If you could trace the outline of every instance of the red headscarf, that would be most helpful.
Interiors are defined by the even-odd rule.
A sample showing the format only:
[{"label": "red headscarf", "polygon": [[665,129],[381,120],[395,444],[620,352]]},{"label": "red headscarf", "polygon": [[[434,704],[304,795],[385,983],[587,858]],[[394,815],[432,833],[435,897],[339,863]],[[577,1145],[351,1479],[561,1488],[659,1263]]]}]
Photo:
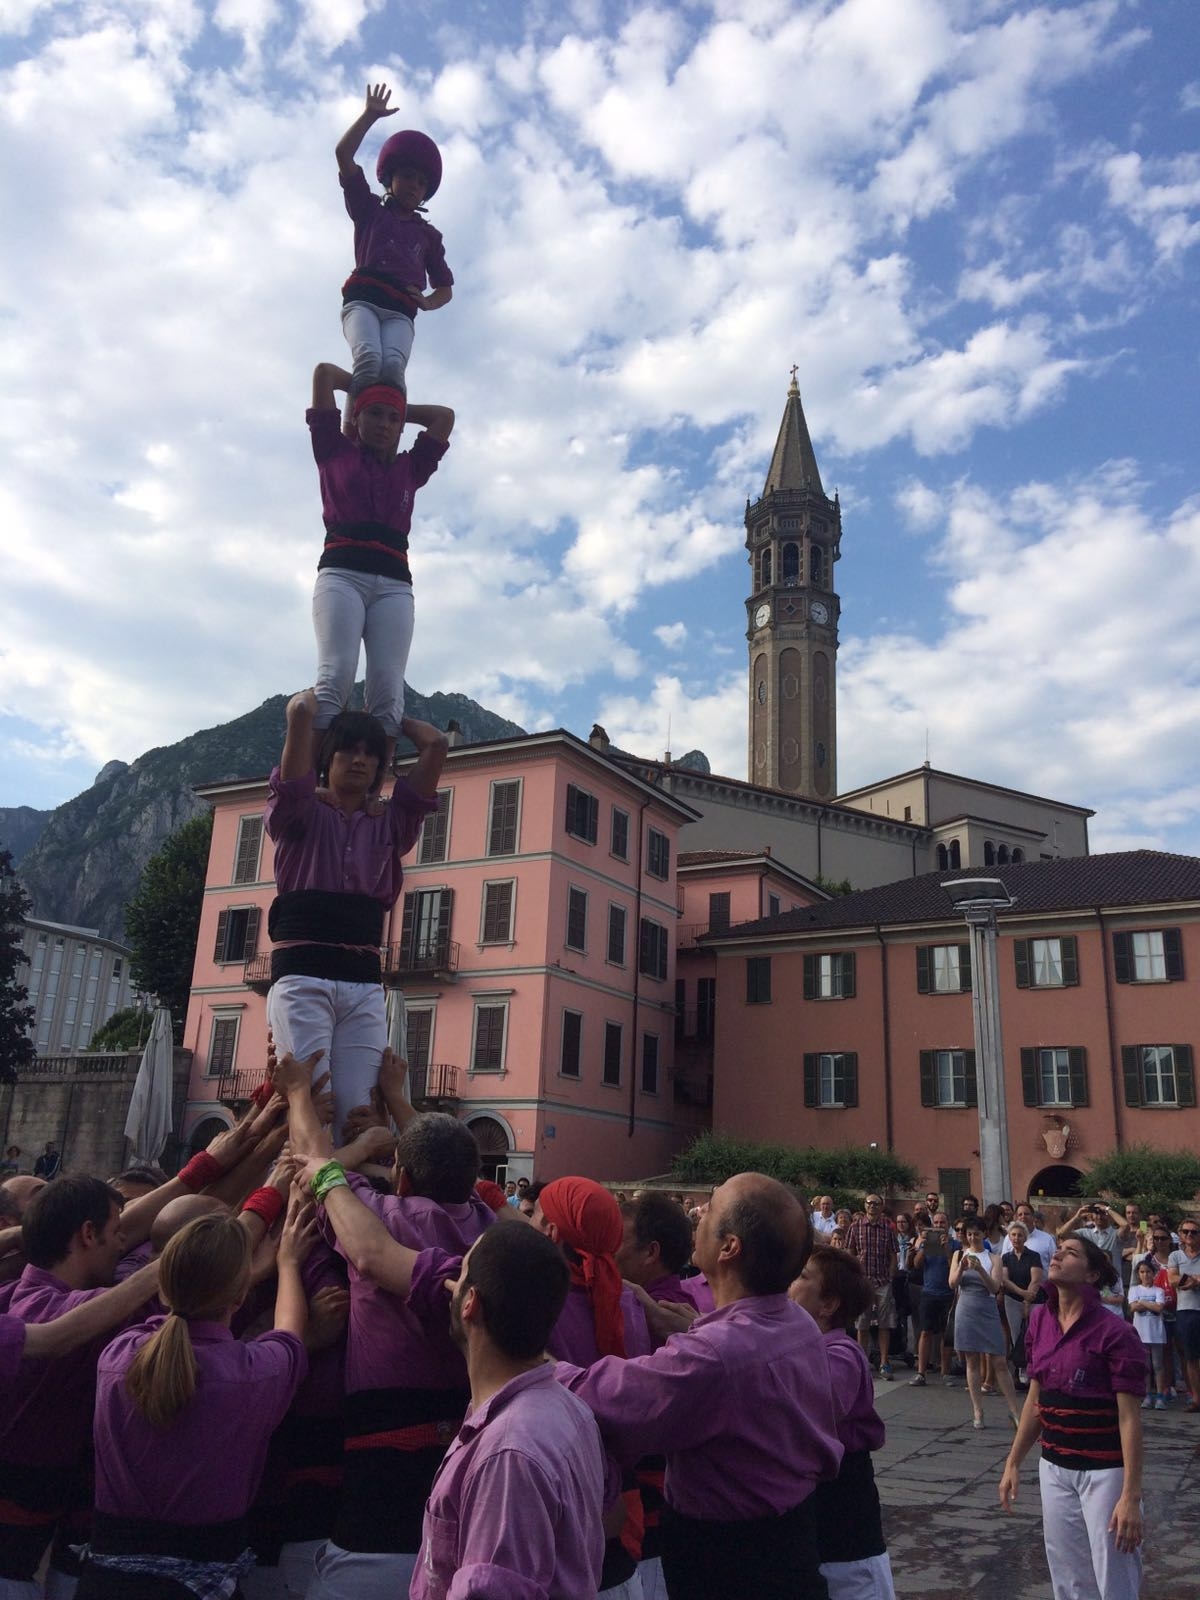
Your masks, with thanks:
[{"label": "red headscarf", "polygon": [[581,1260],[571,1262],[571,1282],[586,1287],[593,1306],[598,1350],[603,1355],[625,1355],[624,1327],[621,1303],[623,1280],[614,1258],[623,1238],[623,1221],[615,1198],[598,1183],[578,1176],[556,1179],[540,1191],[538,1198],[544,1217],[557,1228],[560,1242],[570,1246]]},{"label": "red headscarf", "polygon": [[497,1184],[490,1180],[480,1178],[475,1185],[475,1190],[482,1200],[497,1214],[502,1214],[507,1206],[507,1199],[504,1190]]},{"label": "red headscarf", "polygon": [[406,416],[407,402],[404,391],[387,384],[377,383],[364,388],[353,400],[351,416],[356,419],[364,408],[372,404],[380,404],[389,406],[399,412],[402,419]]}]

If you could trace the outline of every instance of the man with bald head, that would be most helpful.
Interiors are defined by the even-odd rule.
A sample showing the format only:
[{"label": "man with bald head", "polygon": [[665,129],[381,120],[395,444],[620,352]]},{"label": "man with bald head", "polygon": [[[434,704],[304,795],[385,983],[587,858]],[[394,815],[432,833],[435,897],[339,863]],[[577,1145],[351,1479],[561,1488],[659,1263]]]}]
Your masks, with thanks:
[{"label": "man with bald head", "polygon": [[744,1172],[716,1189],[698,1224],[693,1256],[712,1290],[715,1308],[651,1355],[627,1359],[604,1357],[585,1370],[559,1363],[557,1376],[592,1407],[610,1453],[627,1466],[656,1451],[667,1457],[662,1542],[663,1567],[671,1600],[725,1600],[734,1593],[766,1600],[825,1600],[827,1588],[820,1574],[810,1498],[818,1481],[836,1476],[841,1459],[824,1341],[813,1319],[787,1298],[787,1289],[807,1260],[812,1236],[806,1211],[783,1185],[760,1174]]},{"label": "man with bald head", "polygon": [[18,1175],[9,1178],[0,1187],[6,1199],[14,1205],[18,1216],[22,1216],[27,1208],[38,1192],[47,1186],[44,1178],[27,1175]]}]

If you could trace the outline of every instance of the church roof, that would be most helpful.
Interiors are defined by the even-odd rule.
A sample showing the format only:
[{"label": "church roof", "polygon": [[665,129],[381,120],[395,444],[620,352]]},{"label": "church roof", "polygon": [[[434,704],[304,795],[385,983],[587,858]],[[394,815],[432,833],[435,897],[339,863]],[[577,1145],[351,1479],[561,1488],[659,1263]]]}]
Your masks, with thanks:
[{"label": "church roof", "polygon": [[1016,901],[1011,912],[1000,912],[1001,919],[1096,908],[1113,909],[1200,902],[1200,858],[1147,850],[1135,850],[992,867],[935,872],[834,898],[821,904],[742,924],[712,939],[843,930],[879,925],[900,925],[953,921],[961,918],[940,886],[946,881],[984,877],[999,879]]},{"label": "church roof", "polygon": [[801,490],[808,488],[820,495],[824,494],[817,464],[794,373],[786,397],[784,413],[764,487],[764,496],[774,490]]}]

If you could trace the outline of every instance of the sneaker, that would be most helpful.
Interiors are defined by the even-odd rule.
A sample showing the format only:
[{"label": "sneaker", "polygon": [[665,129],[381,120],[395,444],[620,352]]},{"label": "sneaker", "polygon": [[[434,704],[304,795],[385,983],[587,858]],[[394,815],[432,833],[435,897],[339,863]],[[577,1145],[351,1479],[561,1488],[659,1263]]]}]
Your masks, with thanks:
[{"label": "sneaker", "polygon": [[880,1374],[886,1381],[891,1382],[893,1379],[893,1369],[889,1363],[884,1363],[880,1369]]},{"label": "sneaker", "polygon": [[1164,1411],[1167,1409],[1165,1399],[1161,1394],[1155,1397],[1153,1409],[1159,1411]]},{"label": "sneaker", "polygon": [[1021,1368],[1018,1374],[1018,1380],[1020,1384],[1027,1386],[1029,1382],[1027,1369]]},{"label": "sneaker", "polygon": [[1152,1408],[1153,1404],[1153,1400],[1151,1396],[1147,1395],[1141,1404],[1141,1410],[1148,1410]]},{"label": "sneaker", "polygon": [[918,1373],[909,1380],[909,1386],[916,1387],[921,1387],[926,1386],[927,1382],[926,1378],[924,1374]]}]

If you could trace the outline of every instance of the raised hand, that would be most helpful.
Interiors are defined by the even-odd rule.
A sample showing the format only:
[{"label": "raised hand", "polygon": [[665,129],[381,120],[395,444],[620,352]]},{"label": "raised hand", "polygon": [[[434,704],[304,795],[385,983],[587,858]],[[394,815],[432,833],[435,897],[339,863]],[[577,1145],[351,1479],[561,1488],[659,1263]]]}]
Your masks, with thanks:
[{"label": "raised hand", "polygon": [[311,1353],[332,1347],[342,1335],[348,1321],[350,1298],[348,1290],[331,1286],[319,1290],[309,1301],[309,1318],[305,1336],[305,1347]]},{"label": "raised hand", "polygon": [[380,83],[374,86],[367,86],[364,114],[374,121],[396,114],[400,107],[389,107],[391,92],[386,84]]},{"label": "raised hand", "polygon": [[286,1262],[300,1268],[316,1241],[318,1232],[315,1205],[310,1196],[304,1190],[294,1185],[290,1196],[287,1213],[279,1243],[278,1258],[281,1264]]},{"label": "raised hand", "polygon": [[276,1090],[286,1098],[302,1093],[311,1093],[313,1085],[313,1071],[326,1052],[321,1049],[303,1061],[298,1061],[289,1051],[279,1058],[272,1074],[272,1081]]},{"label": "raised hand", "polygon": [[312,1086],[311,1097],[319,1120],[324,1127],[332,1123],[335,1110],[334,1098],[331,1083],[331,1076],[329,1072],[325,1072],[315,1079]]}]

